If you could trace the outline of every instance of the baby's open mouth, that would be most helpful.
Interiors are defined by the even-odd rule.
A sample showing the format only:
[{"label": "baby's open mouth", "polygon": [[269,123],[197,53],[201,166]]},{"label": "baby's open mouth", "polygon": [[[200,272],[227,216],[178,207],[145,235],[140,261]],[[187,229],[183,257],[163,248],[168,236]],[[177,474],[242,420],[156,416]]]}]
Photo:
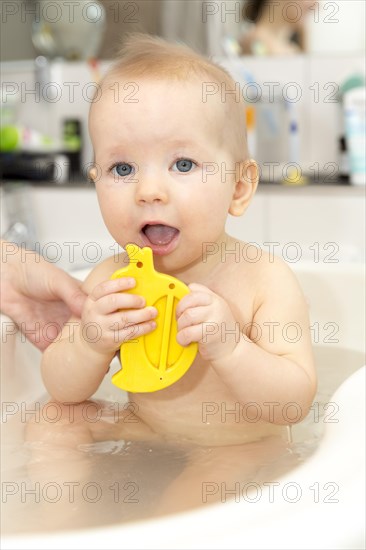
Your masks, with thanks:
[{"label": "baby's open mouth", "polygon": [[142,232],[150,243],[156,246],[164,246],[170,244],[173,240],[179,233],[179,230],[173,227],[167,225],[159,224],[147,224],[142,228]]}]

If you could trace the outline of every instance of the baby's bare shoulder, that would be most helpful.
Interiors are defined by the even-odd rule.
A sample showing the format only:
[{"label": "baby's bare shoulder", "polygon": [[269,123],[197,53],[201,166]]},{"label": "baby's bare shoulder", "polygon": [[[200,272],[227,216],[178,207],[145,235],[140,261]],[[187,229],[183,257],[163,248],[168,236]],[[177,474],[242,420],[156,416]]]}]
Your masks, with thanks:
[{"label": "baby's bare shoulder", "polygon": [[301,292],[297,279],[294,273],[285,261],[280,257],[261,249],[255,250],[250,248],[243,242],[243,253],[245,250],[245,257],[242,253],[242,260],[237,265],[237,278],[243,282],[243,286],[253,293],[253,300],[257,307],[267,300],[269,296],[273,299],[278,293],[278,298],[283,295]]},{"label": "baby's bare shoulder", "polygon": [[281,278],[292,279],[294,276],[293,272],[288,264],[280,257],[272,253],[270,253],[260,248],[254,261],[250,261],[250,259],[246,259],[246,264],[252,266],[253,274],[254,276],[258,277],[258,275],[265,278],[267,283],[269,278]]},{"label": "baby's bare shoulder", "polygon": [[255,244],[241,241],[236,241],[235,246],[231,245],[233,249],[226,253],[226,257],[222,257],[222,264],[231,270],[232,266],[236,265],[236,273],[241,276],[252,278],[260,282],[262,278],[266,278],[276,276],[280,276],[291,277],[292,272],[289,266],[283,259],[271,252],[267,252]]},{"label": "baby's bare shoulder", "polygon": [[295,274],[289,265],[280,257],[262,250],[259,260],[255,263],[252,263],[249,268],[250,278],[253,283],[253,287],[255,290],[255,300],[257,308],[267,302],[276,303],[303,302],[304,298],[302,290]]}]

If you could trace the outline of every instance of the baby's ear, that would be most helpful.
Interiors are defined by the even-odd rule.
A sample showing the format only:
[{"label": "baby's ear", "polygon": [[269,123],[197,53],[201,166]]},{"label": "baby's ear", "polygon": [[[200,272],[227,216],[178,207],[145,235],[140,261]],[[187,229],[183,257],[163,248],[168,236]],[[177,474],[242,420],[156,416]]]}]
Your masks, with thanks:
[{"label": "baby's ear", "polygon": [[95,183],[97,178],[97,169],[95,165],[93,165],[89,170],[88,175],[89,181]]},{"label": "baby's ear", "polygon": [[256,191],[259,179],[259,168],[256,162],[252,159],[248,159],[248,160],[241,162],[239,166],[239,171],[231,204],[229,209],[229,213],[234,216],[238,216],[242,215],[251,202],[252,198]]}]

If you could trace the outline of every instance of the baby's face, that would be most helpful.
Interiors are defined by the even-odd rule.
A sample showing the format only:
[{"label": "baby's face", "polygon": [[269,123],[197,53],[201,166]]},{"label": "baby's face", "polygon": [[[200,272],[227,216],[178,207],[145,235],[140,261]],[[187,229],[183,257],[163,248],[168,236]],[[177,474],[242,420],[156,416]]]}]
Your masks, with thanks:
[{"label": "baby's face", "polygon": [[97,169],[96,186],[100,206],[105,223],[113,238],[123,247],[129,242],[152,248],[156,265],[167,270],[181,269],[199,259],[202,254],[203,243],[219,242],[224,236],[225,221],[232,201],[236,178],[234,160],[222,140],[224,119],[220,94],[203,102],[200,82],[185,83],[142,79],[123,90],[124,82],[119,82],[120,99],[116,101],[117,85],[103,93],[101,100],[93,106],[90,119],[90,130],[94,148]]}]

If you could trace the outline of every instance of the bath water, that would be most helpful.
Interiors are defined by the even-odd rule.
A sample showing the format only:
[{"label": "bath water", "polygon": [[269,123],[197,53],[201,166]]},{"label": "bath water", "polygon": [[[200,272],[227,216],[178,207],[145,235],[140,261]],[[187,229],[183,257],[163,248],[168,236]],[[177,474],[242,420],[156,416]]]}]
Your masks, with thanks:
[{"label": "bath water", "polygon": [[[161,443],[103,439],[91,443],[77,425],[73,427],[75,442],[73,447],[66,449],[61,443],[64,430],[71,426],[61,426],[53,435],[53,444],[33,436],[24,441],[24,422],[20,427],[21,417],[3,425],[2,442],[2,532],[15,534],[91,528],[142,520],[235,499],[239,506],[248,502],[255,504],[265,498],[296,499],[296,467],[307,459],[318,447],[327,422],[337,422],[338,409],[331,397],[340,384],[364,363],[363,353],[330,346],[314,347],[319,380],[317,394],[310,412],[304,420],[288,429],[288,440],[272,437],[248,444],[223,448],[194,446],[183,441]],[[281,488],[281,476],[294,470],[293,487]]]}]

